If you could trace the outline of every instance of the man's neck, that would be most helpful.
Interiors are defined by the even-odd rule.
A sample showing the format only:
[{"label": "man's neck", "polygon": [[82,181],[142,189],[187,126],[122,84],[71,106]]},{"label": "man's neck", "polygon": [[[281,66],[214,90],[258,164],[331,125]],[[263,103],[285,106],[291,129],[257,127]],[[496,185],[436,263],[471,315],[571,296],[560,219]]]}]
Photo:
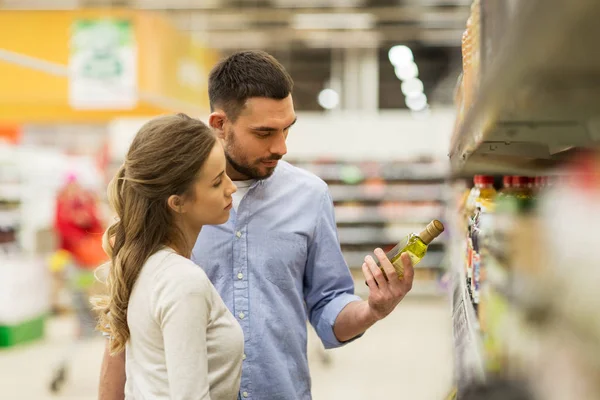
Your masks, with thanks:
[{"label": "man's neck", "polygon": [[227,164],[226,169],[227,174],[233,182],[234,181],[243,181],[251,179],[251,178],[239,172],[235,169],[229,164]]}]

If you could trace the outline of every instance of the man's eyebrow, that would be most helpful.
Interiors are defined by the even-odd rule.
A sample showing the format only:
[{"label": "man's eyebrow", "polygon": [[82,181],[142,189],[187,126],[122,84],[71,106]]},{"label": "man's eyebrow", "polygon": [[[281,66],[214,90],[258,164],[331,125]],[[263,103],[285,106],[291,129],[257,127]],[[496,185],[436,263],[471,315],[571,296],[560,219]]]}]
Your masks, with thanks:
[{"label": "man's eyebrow", "polygon": [[[255,131],[268,132],[273,132],[277,131],[277,129],[272,127],[264,126],[260,126],[256,127],[251,127],[251,130]],[[288,129],[291,127],[296,123],[297,119],[297,116],[292,123],[287,127],[284,129]]]}]

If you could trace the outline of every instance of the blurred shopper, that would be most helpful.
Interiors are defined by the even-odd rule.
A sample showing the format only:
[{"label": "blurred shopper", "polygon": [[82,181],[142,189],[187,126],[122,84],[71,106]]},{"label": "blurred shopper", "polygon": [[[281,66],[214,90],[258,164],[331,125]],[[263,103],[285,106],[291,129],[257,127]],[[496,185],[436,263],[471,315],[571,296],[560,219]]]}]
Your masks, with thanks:
[{"label": "blurred shopper", "polygon": [[106,255],[102,248],[102,235],[103,227],[94,195],[79,183],[77,177],[74,173],[68,173],[65,186],[57,194],[54,225],[58,240],[58,250],[51,258],[51,268],[55,275],[57,292],[64,290],[69,293],[70,303],[70,310],[74,311],[77,319],[77,331],[59,359],[50,383],[50,389],[54,392],[60,391],[67,380],[72,359],[77,350],[80,342],[98,334],[95,330],[95,317],[88,299],[96,287],[94,278],[93,269],[106,260]]},{"label": "blurred shopper", "polygon": [[236,400],[239,389],[243,348],[243,332],[203,270],[189,259],[197,238],[204,225],[225,223],[229,218],[235,186],[225,172],[226,162],[222,146],[208,127],[200,121],[181,114],[156,118],[143,126],[132,142],[124,163],[109,185],[109,200],[119,219],[107,231],[104,238],[105,248],[111,259],[108,268],[108,295],[96,298],[94,302],[100,313],[99,327],[110,336],[107,351],[113,355],[126,353],[126,376],[125,396],[129,399],[213,399]]},{"label": "blurred shopper", "polygon": [[[81,267],[94,267],[98,265],[86,260],[91,257],[85,254],[85,244],[97,237],[101,236],[103,227],[99,216],[97,205],[93,196],[80,185],[75,174],[70,172],[67,177],[67,181],[64,187],[59,191],[56,202],[55,224],[55,228],[59,241],[59,249],[68,251],[77,259],[79,259]],[[102,262],[102,257],[96,261]],[[97,249],[89,249],[91,252]]]},{"label": "blurred shopper", "polygon": [[[226,224],[202,229],[193,252],[193,260],[204,269],[244,331],[245,347],[240,398],[262,400],[303,400],[311,398],[311,384],[307,358],[307,317],[327,349],[338,347],[358,337],[375,323],[388,315],[411,289],[414,272],[409,258],[404,254],[403,261],[406,273],[403,280],[386,280],[370,256],[362,268],[370,289],[369,299],[365,302],[355,295],[353,280],[341,252],[334,216],[333,204],[326,184],[315,176],[280,160],[287,153],[286,138],[296,119],[292,98],[292,79],[280,63],[268,54],[258,51],[238,52],[222,61],[212,70],[209,79],[209,94],[212,111],[209,122],[223,143],[227,160],[227,172],[237,184],[239,190],[234,196],[234,210]],[[100,387],[100,400],[123,399],[123,359],[110,356],[105,352]],[[396,276],[392,266],[380,248],[376,253],[388,276]],[[200,393],[185,399],[204,399]]]}]

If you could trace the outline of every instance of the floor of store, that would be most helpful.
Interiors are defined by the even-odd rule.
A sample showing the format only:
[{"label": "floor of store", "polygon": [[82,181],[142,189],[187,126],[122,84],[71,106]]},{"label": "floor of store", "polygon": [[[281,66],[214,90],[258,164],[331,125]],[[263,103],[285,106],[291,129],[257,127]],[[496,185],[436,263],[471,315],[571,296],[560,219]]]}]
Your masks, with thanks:
[{"label": "floor of store", "polygon": [[[323,360],[319,345],[313,333],[309,346],[309,355],[313,380],[313,400],[345,399],[350,400],[373,400],[395,398],[418,400],[442,400],[452,382],[452,349],[450,307],[445,298],[408,297],[392,315],[372,328],[363,338],[343,348],[327,352],[330,360]],[[68,400],[96,400],[99,368],[103,350],[103,338],[88,340],[73,347],[70,339],[75,327],[74,319],[69,316],[49,320],[46,339],[37,343],[12,349],[0,351],[0,398],[14,400]],[[60,395],[52,395],[48,389],[50,380],[59,359],[70,353],[70,375]]]}]

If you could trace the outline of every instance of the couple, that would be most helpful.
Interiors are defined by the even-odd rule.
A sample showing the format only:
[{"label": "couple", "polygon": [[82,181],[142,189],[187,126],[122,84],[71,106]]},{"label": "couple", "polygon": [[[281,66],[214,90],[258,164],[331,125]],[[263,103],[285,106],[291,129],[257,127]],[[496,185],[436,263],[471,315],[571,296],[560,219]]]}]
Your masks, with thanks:
[{"label": "couple", "polygon": [[[311,399],[307,352],[307,318],[327,348],[339,347],[362,335],[367,329],[390,313],[412,287],[413,271],[409,257],[403,256],[405,279],[387,281],[370,255],[362,267],[370,292],[367,302],[354,295],[353,282],[339,247],[331,197],[323,180],[280,160],[287,152],[286,137],[296,119],[291,95],[293,82],[281,64],[271,56],[261,51],[244,51],[224,59],[212,70],[209,78],[210,126],[182,114],[156,118],[141,128],[130,147],[126,160],[109,186],[110,200],[119,218],[105,234],[105,247],[111,258],[107,296],[94,301],[100,313],[99,326],[109,335],[100,378],[100,400],[127,399],[300,400]],[[388,276],[395,276],[395,271],[380,248],[375,252]]]}]

